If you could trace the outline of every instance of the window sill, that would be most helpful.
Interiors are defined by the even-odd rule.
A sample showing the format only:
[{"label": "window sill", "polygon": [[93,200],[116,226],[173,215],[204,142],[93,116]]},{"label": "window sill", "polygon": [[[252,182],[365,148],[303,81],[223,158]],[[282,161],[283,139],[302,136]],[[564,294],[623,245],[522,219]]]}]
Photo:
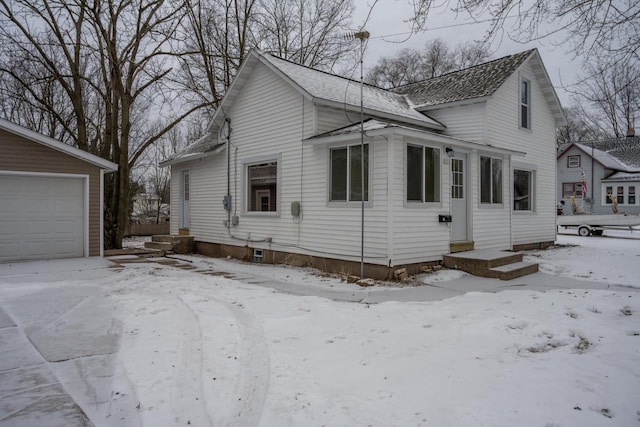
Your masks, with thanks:
[{"label": "window sill", "polygon": [[426,202],[412,201],[408,201],[404,200],[403,207],[407,209],[442,209],[442,203],[440,202]]},{"label": "window sill", "polygon": [[514,210],[512,211],[514,215],[531,215],[536,214],[536,211],[530,210]]},{"label": "window sill", "polygon": [[[332,208],[359,208],[363,205],[361,201],[330,201],[328,202],[327,203],[327,207]],[[365,204],[365,208],[371,208],[372,206],[372,202],[370,201],[365,201],[364,206]]]},{"label": "window sill", "polygon": [[500,210],[504,209],[504,204],[502,203],[494,203],[496,204],[490,203],[480,203],[479,208],[482,209],[493,209]]},{"label": "window sill", "polygon": [[268,212],[252,211],[242,212],[242,217],[252,217],[273,218],[280,217],[280,212],[276,211],[277,212]]}]

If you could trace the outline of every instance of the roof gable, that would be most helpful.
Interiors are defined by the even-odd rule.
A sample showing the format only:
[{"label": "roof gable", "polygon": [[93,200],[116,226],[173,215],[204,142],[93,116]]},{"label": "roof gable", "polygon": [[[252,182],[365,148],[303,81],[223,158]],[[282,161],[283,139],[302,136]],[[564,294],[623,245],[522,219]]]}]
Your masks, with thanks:
[{"label": "roof gable", "polygon": [[569,144],[563,147],[558,155],[558,159],[567,155],[571,147],[575,147],[581,151],[586,155],[606,168],[616,171],[632,173],[640,172],[640,137],[624,137],[620,138],[614,138],[595,141],[588,141]]},{"label": "roof gable", "polygon": [[55,150],[79,159],[111,172],[118,170],[117,164],[97,156],[44,135],[8,121],[0,118],[0,128],[6,131],[17,135]]},{"label": "roof gable", "polygon": [[[238,72],[221,103],[221,107],[216,112],[208,130],[213,135],[221,125],[224,119],[224,111],[228,110],[237,97],[244,84],[257,64],[261,63],[274,72],[315,104],[345,109],[351,111],[360,111],[360,82],[304,66],[264,53],[257,49],[252,49]],[[416,110],[408,97],[369,85],[363,85],[362,98],[364,112],[368,115],[399,120],[415,125],[437,130],[444,130],[446,126],[434,119]]]}]

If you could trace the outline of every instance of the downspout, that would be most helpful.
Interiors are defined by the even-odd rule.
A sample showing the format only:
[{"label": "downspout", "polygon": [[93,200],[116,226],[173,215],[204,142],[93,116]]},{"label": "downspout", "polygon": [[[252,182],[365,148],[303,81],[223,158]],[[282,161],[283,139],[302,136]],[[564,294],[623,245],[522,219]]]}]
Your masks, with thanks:
[{"label": "downspout", "polygon": [[227,141],[227,190],[226,200],[224,204],[227,211],[227,228],[230,233],[231,225],[231,216],[232,204],[230,188],[230,180],[231,172],[230,168],[231,164],[230,160],[231,158],[231,152],[230,137],[231,131],[230,122],[231,122],[229,118],[225,118],[225,122],[227,125],[227,133],[226,137]]},{"label": "downspout", "polygon": [[594,198],[594,143],[592,140],[591,145],[591,189],[590,193],[591,193],[590,214],[593,214]]}]

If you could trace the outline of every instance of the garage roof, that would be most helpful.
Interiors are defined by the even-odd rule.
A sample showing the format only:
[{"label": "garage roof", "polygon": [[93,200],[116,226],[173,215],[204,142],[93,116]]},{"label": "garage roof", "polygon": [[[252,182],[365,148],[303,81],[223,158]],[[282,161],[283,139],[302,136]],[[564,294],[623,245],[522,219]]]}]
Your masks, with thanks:
[{"label": "garage roof", "polygon": [[55,150],[59,151],[77,158],[99,167],[109,172],[113,172],[118,170],[117,164],[87,152],[31,130],[19,125],[0,118],[0,129],[13,133],[35,142],[39,143]]}]

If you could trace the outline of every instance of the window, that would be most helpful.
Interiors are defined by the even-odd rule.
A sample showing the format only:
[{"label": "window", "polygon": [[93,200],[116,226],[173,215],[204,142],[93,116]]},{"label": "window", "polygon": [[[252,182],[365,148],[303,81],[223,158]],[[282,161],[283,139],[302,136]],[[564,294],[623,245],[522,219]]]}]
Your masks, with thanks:
[{"label": "window", "polygon": [[502,159],[499,159],[487,157],[480,157],[481,199],[481,203],[500,204],[503,202],[502,180]]},{"label": "window", "polygon": [[607,186],[606,188],[606,192],[605,203],[608,204],[612,204],[612,199],[611,197],[613,193],[613,187],[611,186]]},{"label": "window", "polygon": [[576,196],[574,197],[583,197],[582,184],[580,183],[563,183],[563,198],[569,198],[574,195]]},{"label": "window", "polygon": [[[361,201],[362,188],[361,171],[361,145],[352,145],[352,146],[333,149],[330,150],[330,201]],[[369,156],[369,144],[364,144],[364,200],[368,202]]]},{"label": "window", "polygon": [[514,210],[519,211],[533,211],[533,172],[531,171],[514,169]]},{"label": "window", "polygon": [[407,201],[416,202],[440,202],[440,150],[435,148],[423,146],[407,145],[406,176],[406,186]]},{"label": "window", "polygon": [[635,205],[636,203],[636,197],[635,190],[635,186],[629,186],[628,189],[628,204],[631,205]]},{"label": "window", "polygon": [[248,186],[248,201],[247,205],[250,212],[277,212],[277,187],[278,167],[276,161],[247,165]]},{"label": "window", "polygon": [[189,201],[190,199],[190,175],[189,171],[183,171],[183,200],[185,201]]},{"label": "window", "polygon": [[617,203],[619,204],[623,204],[624,202],[624,187],[617,187]]},{"label": "window", "polygon": [[572,155],[567,157],[567,167],[570,168],[576,168],[581,166],[581,156],[579,155]]},{"label": "window", "polygon": [[530,90],[530,81],[523,79],[522,78],[520,86],[520,128],[531,129],[531,114],[530,101],[531,97]]}]

